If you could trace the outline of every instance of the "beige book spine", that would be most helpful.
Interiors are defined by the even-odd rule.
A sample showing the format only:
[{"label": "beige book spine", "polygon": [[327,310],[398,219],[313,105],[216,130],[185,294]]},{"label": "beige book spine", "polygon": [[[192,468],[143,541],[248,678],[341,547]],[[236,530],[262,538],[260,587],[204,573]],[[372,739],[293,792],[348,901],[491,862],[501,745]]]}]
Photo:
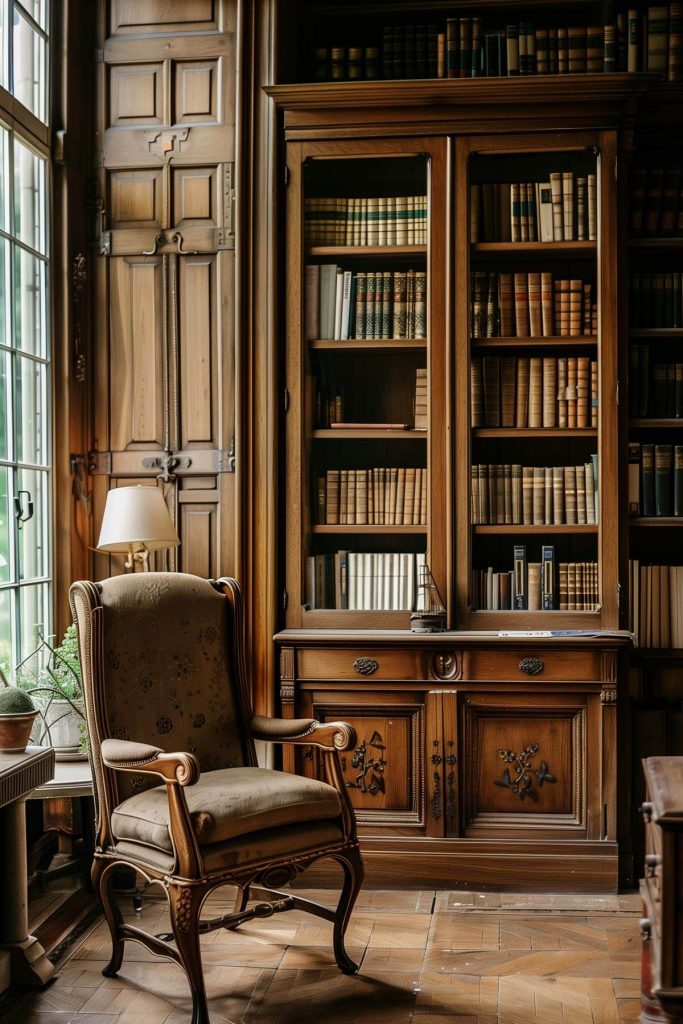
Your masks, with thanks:
[{"label": "beige book spine", "polygon": [[561,525],[565,523],[564,516],[565,512],[564,507],[564,469],[560,466],[552,467],[553,491],[553,518],[552,522],[557,525]]},{"label": "beige book spine", "polygon": [[543,402],[542,359],[538,357],[530,357],[530,364],[529,387],[529,422],[528,424],[530,428],[542,428]]},{"label": "beige book spine", "polygon": [[524,466],[522,469],[522,521],[523,525],[533,525],[534,491],[534,480],[533,467]]},{"label": "beige book spine", "polygon": [[530,361],[528,356],[517,358],[516,373],[516,413],[515,422],[517,428],[523,428],[528,426],[529,389],[530,383]]},{"label": "beige book spine", "polygon": [[565,487],[565,493],[564,497],[566,525],[576,525],[577,521],[577,504],[576,481],[576,469],[573,465],[564,467]]},{"label": "beige book spine", "polygon": [[554,428],[557,424],[557,359],[554,357],[543,357],[543,422],[542,424],[544,428]]}]

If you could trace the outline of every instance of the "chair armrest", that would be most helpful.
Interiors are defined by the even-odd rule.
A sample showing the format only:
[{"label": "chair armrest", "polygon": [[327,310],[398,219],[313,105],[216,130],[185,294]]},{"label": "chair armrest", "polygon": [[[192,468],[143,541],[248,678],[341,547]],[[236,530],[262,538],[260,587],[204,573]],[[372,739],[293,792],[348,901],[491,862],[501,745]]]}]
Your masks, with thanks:
[{"label": "chair armrest", "polygon": [[138,773],[150,773],[159,776],[167,783],[185,786],[194,784],[200,778],[200,768],[198,760],[193,754],[183,752],[166,753],[159,748],[151,745],[130,741],[114,739],[105,739],[101,744],[101,751],[104,764],[113,769]]},{"label": "chair armrest", "polygon": [[253,738],[269,742],[313,745],[325,750],[336,750],[342,752],[353,748],[356,743],[356,734],[351,726],[343,722],[321,723],[314,719],[300,719],[286,720],[261,716],[254,716],[249,724]]}]

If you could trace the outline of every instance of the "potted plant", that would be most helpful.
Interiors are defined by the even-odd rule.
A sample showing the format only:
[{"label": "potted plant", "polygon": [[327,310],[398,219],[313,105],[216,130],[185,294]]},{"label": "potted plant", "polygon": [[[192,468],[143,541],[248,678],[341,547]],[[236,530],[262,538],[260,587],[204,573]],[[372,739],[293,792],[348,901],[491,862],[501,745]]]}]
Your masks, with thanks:
[{"label": "potted plant", "polygon": [[38,712],[29,693],[17,687],[5,686],[0,689],[0,750],[13,753],[22,753],[26,748],[33,725]]},{"label": "potted plant", "polygon": [[35,698],[41,715],[41,727],[36,741],[54,746],[57,760],[71,760],[84,759],[87,755],[87,740],[82,692],[80,660],[75,626],[71,625],[67,629],[60,645],[54,648],[44,639],[37,649],[16,668],[15,675],[18,686]]}]

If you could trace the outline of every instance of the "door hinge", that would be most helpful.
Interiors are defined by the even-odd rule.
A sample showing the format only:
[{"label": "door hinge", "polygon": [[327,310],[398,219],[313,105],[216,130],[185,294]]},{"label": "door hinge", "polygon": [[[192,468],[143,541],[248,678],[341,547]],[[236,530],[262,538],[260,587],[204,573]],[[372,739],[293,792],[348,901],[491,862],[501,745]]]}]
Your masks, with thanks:
[{"label": "door hinge", "polygon": [[112,455],[110,451],[102,451],[95,449],[88,451],[88,473],[92,475],[111,475],[112,469]]},{"label": "door hinge", "polygon": [[283,590],[282,595],[282,606],[283,610],[287,610],[288,604],[288,594],[286,590]]},{"label": "door hinge", "polygon": [[288,166],[285,165],[283,175],[285,188],[289,183],[290,175]]},{"label": "door hinge", "polygon": [[290,403],[290,395],[288,390],[285,386],[283,396],[284,411],[287,412],[289,411]]},{"label": "door hinge", "polygon": [[219,473],[234,473],[236,469],[235,440],[233,436],[227,451],[218,451],[216,454],[216,471]]}]

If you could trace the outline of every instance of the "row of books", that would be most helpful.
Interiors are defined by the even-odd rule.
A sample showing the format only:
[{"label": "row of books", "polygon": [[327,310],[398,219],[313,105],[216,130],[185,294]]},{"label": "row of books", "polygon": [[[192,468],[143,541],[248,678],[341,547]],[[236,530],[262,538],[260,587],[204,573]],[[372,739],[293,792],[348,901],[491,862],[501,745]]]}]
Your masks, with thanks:
[{"label": "row of books", "polygon": [[304,599],[309,609],[374,610],[412,610],[416,603],[416,585],[419,571],[425,564],[425,553],[390,553],[338,551],[337,553],[308,556],[306,562]]},{"label": "row of books", "polygon": [[551,242],[581,240],[595,240],[597,236],[597,190],[595,174],[577,175],[570,170],[549,173],[549,180],[541,182],[475,183],[470,186],[470,241],[475,242]]},{"label": "row of books", "polygon": [[630,274],[629,285],[629,318],[630,326],[636,328],[683,328],[683,271],[670,271],[668,272],[634,272]]},{"label": "row of books", "polygon": [[349,197],[306,197],[305,202],[305,241],[307,245],[350,245],[354,246],[423,245],[427,244],[427,195],[412,196],[384,196],[363,198]]},{"label": "row of books", "polygon": [[346,340],[351,339],[422,339],[426,337],[426,292],[427,278],[425,270],[377,271],[358,271],[345,270],[334,264],[308,264],[305,268],[305,340],[324,339]]},{"label": "row of books", "polygon": [[683,184],[681,180],[681,170],[680,166],[656,167],[634,167],[631,174],[630,215],[630,232],[633,237],[651,236],[669,237],[683,234]]},{"label": "row of books", "polygon": [[683,648],[683,566],[669,565],[642,565],[639,560],[629,560],[629,600],[630,618],[629,627],[635,636],[635,642],[639,647],[654,648]]},{"label": "row of books", "polygon": [[628,481],[629,513],[634,516],[651,517],[674,517],[683,516],[683,445],[660,444],[629,442],[629,462]]},{"label": "row of books", "polygon": [[597,455],[591,455],[591,461],[581,465],[547,467],[512,465],[473,464],[471,468],[471,524],[572,525],[597,524],[599,501]]},{"label": "row of books", "polygon": [[418,467],[379,467],[370,469],[327,470],[324,476],[318,477],[317,501],[317,522],[326,525],[427,525],[428,478],[426,469]]},{"label": "row of books", "polygon": [[584,336],[597,333],[597,303],[593,301],[594,285],[581,279],[554,278],[552,272],[521,272],[473,271],[471,277],[472,338],[519,337]]},{"label": "row of books", "polygon": [[541,562],[528,562],[526,545],[514,545],[513,570],[504,572],[495,571],[492,567],[473,570],[471,598],[478,610],[502,610],[521,611],[525,610],[596,611],[599,606],[599,583],[597,562],[561,562],[557,566],[554,545],[541,545]]},{"label": "row of books", "polygon": [[631,417],[683,418],[683,362],[651,363],[650,344],[631,344],[629,350],[629,413]]},{"label": "row of books", "polygon": [[614,22],[587,26],[538,26],[529,21],[516,22],[496,31],[486,31],[481,17],[448,18],[445,24],[396,24],[382,26],[381,37],[364,46],[320,46],[315,49],[315,78],[320,81],[337,80],[425,78],[465,78],[491,76],[651,71],[661,73],[671,82],[681,79],[681,50],[683,46],[683,4],[651,6],[642,13],[635,8],[619,12]]},{"label": "row of books", "polygon": [[598,404],[598,363],[587,357],[504,357],[488,356],[483,358],[473,357],[470,364],[471,427],[560,428],[584,428],[597,426]]}]

